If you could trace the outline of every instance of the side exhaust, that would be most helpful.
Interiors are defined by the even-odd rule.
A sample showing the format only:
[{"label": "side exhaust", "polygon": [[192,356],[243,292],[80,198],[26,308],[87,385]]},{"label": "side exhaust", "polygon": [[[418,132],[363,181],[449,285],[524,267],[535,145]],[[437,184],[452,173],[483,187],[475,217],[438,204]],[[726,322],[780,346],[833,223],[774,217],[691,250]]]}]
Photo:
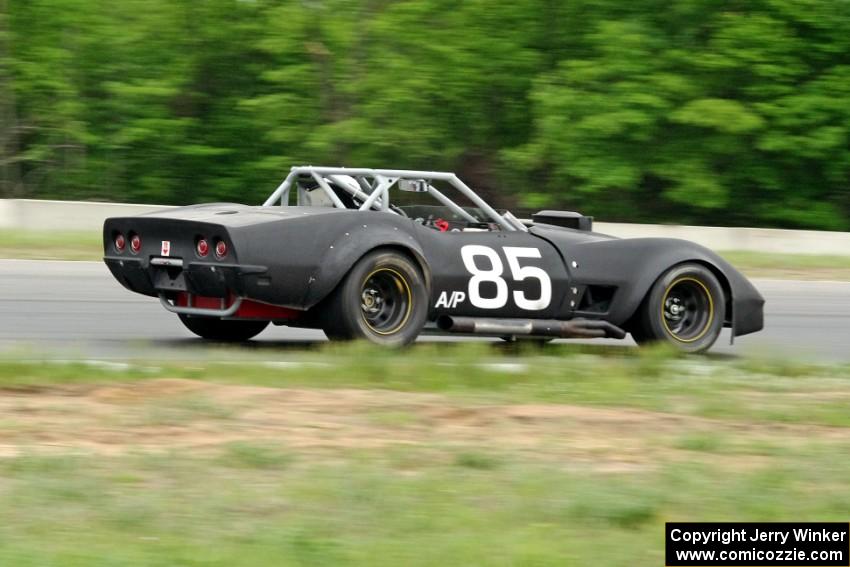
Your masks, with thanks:
[{"label": "side exhaust", "polygon": [[610,338],[623,339],[626,335],[625,331],[609,322],[600,320],[576,319],[566,321],[541,319],[510,319],[463,317],[444,315],[438,317],[436,322],[439,329],[446,332],[491,335],[499,336],[506,335],[540,336],[564,338]]}]

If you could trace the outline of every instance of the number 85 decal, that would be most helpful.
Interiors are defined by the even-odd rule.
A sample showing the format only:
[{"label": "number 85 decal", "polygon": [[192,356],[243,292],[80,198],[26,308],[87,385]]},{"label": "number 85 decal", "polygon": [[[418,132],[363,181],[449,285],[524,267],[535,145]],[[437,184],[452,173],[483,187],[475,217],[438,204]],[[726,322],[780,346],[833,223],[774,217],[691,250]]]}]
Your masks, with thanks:
[{"label": "number 85 decal", "polygon": [[[502,277],[504,270],[504,265],[498,253],[492,248],[480,245],[466,245],[461,248],[461,255],[465,267],[472,276],[469,282],[468,294],[470,302],[473,306],[483,309],[498,309],[507,306],[509,293],[507,281]],[[513,280],[518,282],[531,279],[538,280],[540,285],[540,298],[530,299],[521,291],[513,291],[513,302],[521,309],[534,311],[546,309],[551,302],[552,292],[551,279],[543,269],[535,266],[521,266],[520,258],[542,258],[540,250],[534,247],[502,247]],[[486,298],[481,296],[481,285],[484,281],[496,285],[496,297]],[[489,269],[482,269],[476,258],[485,257],[490,265]]]}]

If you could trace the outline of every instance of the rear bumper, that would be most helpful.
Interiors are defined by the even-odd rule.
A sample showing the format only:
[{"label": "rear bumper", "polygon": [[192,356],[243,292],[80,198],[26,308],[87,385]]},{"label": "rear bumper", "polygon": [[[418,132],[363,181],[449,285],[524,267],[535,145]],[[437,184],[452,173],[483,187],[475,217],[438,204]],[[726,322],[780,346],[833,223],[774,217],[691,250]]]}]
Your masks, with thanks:
[{"label": "rear bumper", "polygon": [[206,297],[225,298],[232,296],[244,297],[252,295],[251,290],[257,287],[267,287],[270,283],[266,275],[269,269],[264,266],[216,263],[189,262],[180,266],[152,265],[149,260],[141,258],[106,256],[103,260],[115,278],[129,290],[149,296],[157,296],[162,293],[171,294],[182,292]]},{"label": "rear bumper", "polygon": [[252,286],[261,285],[268,269],[262,266],[191,262],[185,265],[177,258],[151,258],[104,257],[104,261],[116,279],[129,290],[149,296],[158,296],[164,308],[182,316],[199,316],[240,319],[257,319],[275,321],[293,321],[299,319],[304,312],[249,299]]}]

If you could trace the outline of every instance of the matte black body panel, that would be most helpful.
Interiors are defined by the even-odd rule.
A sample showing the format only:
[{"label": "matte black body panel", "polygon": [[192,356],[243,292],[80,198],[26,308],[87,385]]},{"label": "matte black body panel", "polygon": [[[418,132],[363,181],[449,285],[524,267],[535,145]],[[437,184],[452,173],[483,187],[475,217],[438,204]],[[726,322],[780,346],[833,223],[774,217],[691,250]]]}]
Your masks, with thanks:
[{"label": "matte black body panel", "polygon": [[719,278],[729,296],[726,326],[732,326],[736,337],[763,329],[762,307],[765,301],[752,284],[734,268],[713,251],[686,240],[662,238],[620,239],[596,233],[537,226],[530,228],[531,232],[550,241],[561,250],[574,278],[573,285],[581,287],[596,284],[613,286],[617,288],[609,311],[603,315],[581,313],[582,316],[593,316],[603,318],[619,326],[626,325],[657,278],[672,266],[687,262],[700,262],[711,268]]},{"label": "matte black body panel", "polygon": [[[328,208],[293,207],[249,207],[232,203],[178,208],[134,217],[107,218],[104,227],[105,261],[116,278],[129,289],[148,295],[157,295],[158,291],[154,286],[155,268],[150,265],[150,258],[159,256],[163,239],[171,242],[170,258],[182,258],[186,266],[188,291],[202,295],[220,296],[220,286],[225,283],[238,295],[266,303],[303,310],[314,306],[330,293],[355,262],[370,250],[380,246],[398,246],[406,249],[421,262],[424,256],[418,243],[411,234],[414,224],[410,220],[388,213],[350,211]],[[220,237],[228,244],[230,251],[224,261],[217,260],[211,252],[207,258],[199,258],[195,251],[195,243],[200,236],[212,241]],[[136,256],[127,251],[118,255],[111,243],[118,232],[140,234],[143,248]],[[214,294],[207,293],[211,289],[219,289]]]},{"label": "matte black body panel", "polygon": [[[222,297],[233,294],[260,302],[309,311],[327,297],[360,258],[377,247],[393,247],[404,251],[416,260],[422,270],[430,291],[430,321],[441,315],[511,318],[566,319],[577,317],[600,319],[625,327],[656,279],[669,268],[683,262],[701,262],[716,272],[729,298],[726,322],[737,336],[761,330],[763,299],[748,280],[715,253],[688,241],[659,238],[619,239],[602,234],[547,225],[533,225],[528,232],[440,232],[404,217],[384,212],[310,207],[259,207],[222,203],[178,208],[134,217],[109,218],[104,225],[105,262],[115,277],[127,288],[152,297],[163,291],[188,291],[199,295]],[[496,275],[507,284],[507,301],[497,308],[477,308],[470,299],[472,273],[462,251],[468,246],[492,250],[501,265],[501,272],[486,256],[474,256],[472,269]],[[230,252],[220,261],[212,253],[204,259],[195,254],[195,245],[199,237],[224,240]],[[138,255],[114,250],[113,240],[116,233],[141,235],[143,248]],[[616,289],[600,311],[582,311],[595,286]],[[151,259],[161,255],[163,240],[170,241],[169,258],[183,259],[183,270],[151,265]],[[494,298],[499,290],[494,282],[479,281],[475,283],[482,299]],[[543,271],[551,284],[551,300],[544,307],[541,297],[543,282],[532,274]],[[521,308],[516,298],[541,302],[533,310]]]},{"label": "matte black body panel", "polygon": [[[431,294],[432,318],[445,314],[472,316],[526,317],[545,318],[563,318],[569,313],[565,305],[570,278],[558,251],[551,243],[530,233],[516,232],[438,232],[432,229],[415,225],[418,239],[422,244],[426,260],[431,271],[432,285]],[[472,305],[468,297],[454,308],[437,307],[441,295],[460,292],[469,295],[470,279],[471,275],[465,266],[461,254],[461,248],[469,245],[486,247],[494,250],[502,263],[501,277],[506,280],[509,297],[504,308],[496,310],[479,308]],[[522,265],[538,267],[544,270],[551,280],[552,296],[550,304],[544,309],[531,311],[520,309],[510,297],[515,293],[522,293],[527,297],[535,299],[540,297],[540,284],[531,279],[513,282],[503,247],[519,247],[539,250],[540,258],[524,259]],[[482,285],[482,294],[485,298],[495,296],[494,289]],[[485,270],[494,268],[483,258],[477,262]]]}]

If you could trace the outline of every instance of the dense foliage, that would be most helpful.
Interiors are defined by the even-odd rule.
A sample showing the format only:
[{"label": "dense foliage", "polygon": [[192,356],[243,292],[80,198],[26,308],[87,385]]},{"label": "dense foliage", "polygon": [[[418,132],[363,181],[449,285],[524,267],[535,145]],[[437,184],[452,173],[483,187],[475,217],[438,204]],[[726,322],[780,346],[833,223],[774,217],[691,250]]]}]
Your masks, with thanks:
[{"label": "dense foliage", "polygon": [[850,229],[850,11],[845,0],[660,1],[656,0],[407,0],[0,0],[0,195],[181,203],[210,199],[259,201],[296,162],[453,170],[500,204],[520,208],[572,206],[608,219],[787,226]]}]

